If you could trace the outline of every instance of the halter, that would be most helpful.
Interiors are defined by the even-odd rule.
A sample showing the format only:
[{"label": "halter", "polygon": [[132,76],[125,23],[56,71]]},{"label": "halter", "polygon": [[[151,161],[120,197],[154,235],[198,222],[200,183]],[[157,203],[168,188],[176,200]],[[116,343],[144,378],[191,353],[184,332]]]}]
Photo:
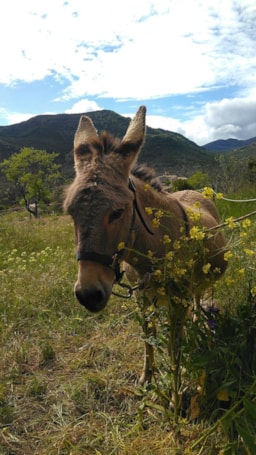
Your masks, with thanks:
[{"label": "halter", "polygon": [[120,263],[123,257],[126,248],[129,244],[132,231],[135,230],[135,226],[136,212],[138,215],[140,220],[145,228],[149,234],[154,235],[154,233],[149,227],[144,219],[137,202],[137,198],[136,187],[134,182],[129,176],[129,181],[128,188],[132,191],[134,196],[133,201],[133,207],[131,221],[126,241],[123,248],[121,250],[114,252],[113,256],[107,255],[102,254],[91,251],[87,252],[88,251],[78,250],[76,257],[78,261],[82,260],[87,261],[91,261],[99,263],[105,266],[110,268],[114,271],[115,275],[115,282],[120,283],[124,273],[120,269]]}]

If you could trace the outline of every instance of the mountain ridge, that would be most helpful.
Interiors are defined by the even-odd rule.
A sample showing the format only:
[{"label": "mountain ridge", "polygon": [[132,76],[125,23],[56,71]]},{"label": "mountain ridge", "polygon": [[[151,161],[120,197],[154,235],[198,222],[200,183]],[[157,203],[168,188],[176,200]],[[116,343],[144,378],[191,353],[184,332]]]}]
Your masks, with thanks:
[{"label": "mountain ridge", "polygon": [[[72,155],[73,143],[73,138],[81,115],[88,115],[92,120],[97,130],[100,131],[104,130],[117,137],[122,138],[125,133],[130,121],[129,117],[124,117],[110,110],[101,110],[82,114],[53,114],[39,115],[25,121],[12,125],[0,126],[0,161],[8,157],[13,153],[17,152],[24,147],[32,147],[45,150],[50,153],[55,152],[59,154],[58,160],[63,164],[66,169],[73,167],[73,159]],[[181,134],[161,129],[162,128],[154,129],[148,126],[145,143],[142,150],[139,161],[144,162],[155,168],[156,172],[164,173],[165,172],[184,176],[189,175],[199,169],[204,170],[212,167],[214,162],[214,158],[212,153],[181,135]]]},{"label": "mountain ridge", "polygon": [[[50,153],[55,152],[59,154],[58,162],[62,164],[65,175],[69,177],[73,172],[73,139],[81,115],[86,115],[90,117],[98,131],[105,130],[114,136],[122,138],[128,127],[130,119],[110,110],[100,110],[86,113],[66,114],[47,114],[35,116],[25,121],[12,125],[0,126],[0,162],[9,157],[12,153],[19,152],[22,147],[29,147],[45,150]],[[147,127],[146,139],[139,158],[139,162],[144,162],[155,169],[157,173],[165,173],[180,176],[189,176],[198,170],[212,174],[216,168],[216,154],[235,155],[246,159],[252,156],[256,159],[256,137],[244,141],[240,141],[235,139],[219,140],[200,146],[178,133],[158,128]]]},{"label": "mountain ridge", "polygon": [[216,153],[220,153],[228,151],[234,150],[245,147],[250,144],[256,142],[256,137],[255,137],[244,140],[240,140],[232,138],[226,139],[220,139],[203,145],[204,148],[212,152]]}]

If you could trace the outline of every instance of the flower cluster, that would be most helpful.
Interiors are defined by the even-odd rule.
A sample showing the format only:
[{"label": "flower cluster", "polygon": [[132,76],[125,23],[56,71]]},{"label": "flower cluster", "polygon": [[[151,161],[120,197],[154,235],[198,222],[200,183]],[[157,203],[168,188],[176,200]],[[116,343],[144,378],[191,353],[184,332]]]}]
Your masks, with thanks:
[{"label": "flower cluster", "polygon": [[208,187],[204,187],[202,194],[205,198],[210,199],[214,199],[214,198],[218,199],[222,199],[223,198],[223,194],[221,193],[217,193],[212,189],[214,188]]},{"label": "flower cluster", "polygon": [[[191,214],[195,225],[191,227],[189,234],[189,238],[181,231],[179,238],[173,239],[166,227],[166,232],[162,238],[162,244],[164,248],[163,254],[160,258],[152,251],[148,251],[147,256],[151,263],[153,271],[152,276],[153,283],[158,296],[166,296],[174,302],[176,297],[178,302],[185,302],[189,294],[188,290],[192,284],[195,263],[202,257],[202,273],[205,277],[212,272],[210,263],[204,260],[206,251],[204,245],[204,241],[206,234],[201,225],[201,216],[198,210],[201,207],[196,207],[195,210],[191,210]],[[146,208],[147,214],[153,215],[155,222],[160,222],[163,216],[169,216],[160,210],[155,210],[151,208]]]},{"label": "flower cluster", "polygon": [[46,268],[49,261],[53,258],[58,258],[61,253],[61,248],[57,246],[55,250],[47,246],[46,248],[40,251],[33,251],[29,253],[25,251],[19,253],[17,249],[11,250],[9,254],[3,257],[1,262],[2,268],[0,271],[0,275],[4,276],[7,274],[22,274],[20,273],[33,270],[36,266],[39,268]]}]

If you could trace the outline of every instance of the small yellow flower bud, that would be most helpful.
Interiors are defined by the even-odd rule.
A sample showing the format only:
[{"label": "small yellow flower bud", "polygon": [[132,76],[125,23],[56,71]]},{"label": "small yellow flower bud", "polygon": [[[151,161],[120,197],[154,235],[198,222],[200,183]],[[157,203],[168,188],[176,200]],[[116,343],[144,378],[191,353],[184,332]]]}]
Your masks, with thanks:
[{"label": "small yellow flower bud", "polygon": [[234,218],[231,216],[232,217],[228,217],[226,220],[227,226],[231,229],[233,229],[235,226]]},{"label": "small yellow flower bud", "polygon": [[171,240],[169,236],[168,235],[164,235],[163,238],[163,242],[166,246],[167,245],[171,243]]},{"label": "small yellow flower bud", "polygon": [[118,252],[119,251],[124,249],[125,247],[125,242],[119,242],[118,246],[117,247]]},{"label": "small yellow flower bud", "polygon": [[230,251],[228,251],[224,253],[224,260],[228,262],[233,256],[233,253]]},{"label": "small yellow flower bud", "polygon": [[208,274],[210,270],[211,266],[211,265],[212,264],[208,263],[206,264],[202,267],[202,269],[204,274]]},{"label": "small yellow flower bud", "polygon": [[247,248],[245,248],[244,251],[247,255],[251,257],[255,255],[255,251],[251,249]]},{"label": "small yellow flower bud", "polygon": [[247,227],[251,226],[251,219],[250,221],[248,218],[246,220],[245,218],[242,222],[242,226],[243,228],[247,228]]},{"label": "small yellow flower bud", "polygon": [[151,207],[145,207],[145,211],[147,214],[148,215],[152,215],[153,213],[153,211]]}]

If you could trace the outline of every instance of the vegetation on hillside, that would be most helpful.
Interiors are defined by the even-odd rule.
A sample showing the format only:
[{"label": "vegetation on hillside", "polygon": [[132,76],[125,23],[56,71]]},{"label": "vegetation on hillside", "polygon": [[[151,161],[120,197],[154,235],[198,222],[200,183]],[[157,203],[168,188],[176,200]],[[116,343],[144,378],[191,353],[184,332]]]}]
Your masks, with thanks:
[{"label": "vegetation on hillside", "polygon": [[[58,162],[64,166],[65,175],[69,175],[73,165],[69,158],[73,147],[73,139],[79,120],[81,114],[61,114],[57,115],[45,115],[34,117],[27,121],[19,124],[0,127],[0,161],[19,151],[22,147],[32,147],[45,150],[49,153],[55,152],[59,154]],[[146,141],[142,153],[141,160],[156,168],[158,172],[162,173],[166,170],[179,175],[187,175],[187,169],[191,173],[199,167],[206,166],[211,167],[214,163],[214,156],[209,152],[179,134],[158,129],[148,128]],[[129,124],[129,119],[108,110],[87,113],[93,121],[98,131],[104,130],[117,137],[122,138]]]}]

